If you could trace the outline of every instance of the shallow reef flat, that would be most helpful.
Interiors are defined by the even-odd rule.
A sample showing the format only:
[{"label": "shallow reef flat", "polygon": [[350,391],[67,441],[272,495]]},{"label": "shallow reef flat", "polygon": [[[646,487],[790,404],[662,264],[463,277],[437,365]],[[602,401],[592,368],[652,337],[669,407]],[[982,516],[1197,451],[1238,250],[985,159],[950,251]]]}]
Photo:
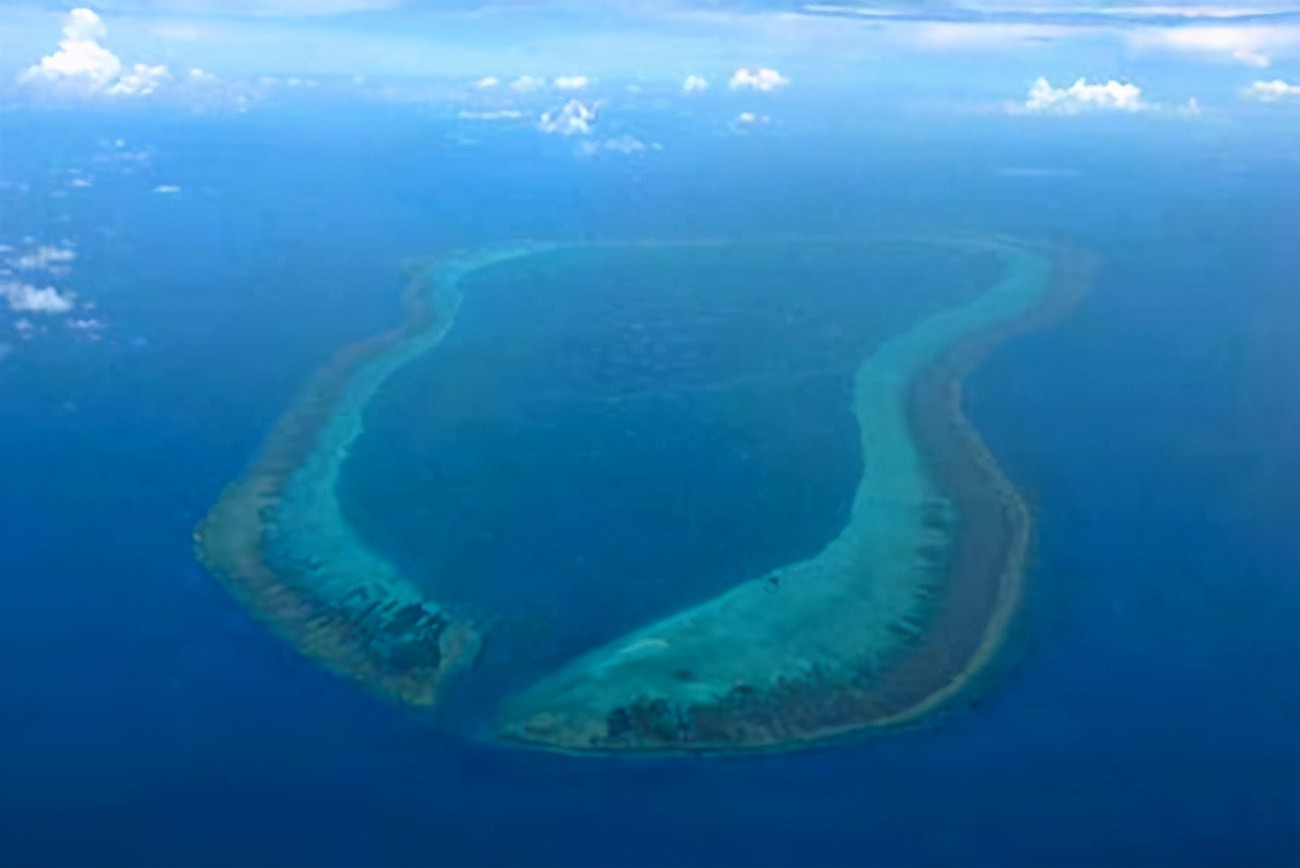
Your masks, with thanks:
[{"label": "shallow reef flat", "polygon": [[861,729],[904,723],[956,693],[987,661],[1001,639],[1019,598],[1029,531],[1028,511],[960,412],[959,380],[993,343],[1066,305],[1081,286],[1081,264],[1009,243],[990,241],[1006,256],[1006,275],[974,301],[939,312],[881,346],[857,371],[853,403],[861,437],[863,471],[849,520],[840,535],[816,556],[752,580],[584,656],[506,703],[499,731],[504,738],[571,751],[732,751],[788,748],[842,736]]},{"label": "shallow reef flat", "polygon": [[401,328],[343,349],[302,391],[268,436],[262,451],[242,478],[230,484],[194,532],[198,559],[259,619],[313,660],[387,698],[415,706],[432,706],[445,675],[473,658],[479,639],[477,631],[416,588],[390,563],[365,546],[342,516],[335,491],[340,468],[361,429],[361,416],[368,401],[391,374],[437,343],[450,327],[461,300],[458,284],[464,274],[537,251],[539,247],[518,247],[452,260],[416,273],[405,294],[406,319]]},{"label": "shallow reef flat", "polygon": [[[991,660],[1018,606],[1030,531],[1028,511],[961,412],[960,380],[992,346],[1014,333],[1063,313],[1087,283],[1090,260],[1078,253],[993,237],[909,238],[915,246],[995,254],[1003,264],[1002,278],[977,297],[932,314],[875,348],[853,376],[852,407],[860,439],[862,470],[847,522],[820,553],[755,577],[576,658],[498,705],[492,737],[520,745],[563,751],[616,753],[725,752],[789,749],[910,721],[960,692]],[[388,698],[414,706],[433,706],[447,676],[475,660],[483,630],[436,598],[436,582],[416,584],[364,543],[345,518],[336,493],[340,469],[360,431],[363,412],[385,379],[436,345],[454,322],[463,277],[501,263],[558,248],[554,245],[511,248],[440,264],[418,275],[407,292],[408,319],[403,328],[345,350],[310,384],[280,422],[246,476],[229,486],[195,534],[200,557],[242,603],[310,657]],[[723,246],[726,240],[661,243]]]}]

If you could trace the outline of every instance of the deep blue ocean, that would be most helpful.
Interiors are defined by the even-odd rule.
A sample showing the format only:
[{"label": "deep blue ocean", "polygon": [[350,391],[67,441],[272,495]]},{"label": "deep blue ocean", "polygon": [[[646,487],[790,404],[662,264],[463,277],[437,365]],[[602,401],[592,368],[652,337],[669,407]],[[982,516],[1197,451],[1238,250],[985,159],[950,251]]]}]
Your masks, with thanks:
[{"label": "deep blue ocean", "polygon": [[[96,341],[62,327],[11,344],[0,378],[0,864],[181,865],[537,864],[554,865],[1290,865],[1300,862],[1300,499],[1300,163],[1279,153],[1266,134],[1225,127],[1190,136],[1155,118],[1044,126],[970,117],[959,130],[899,121],[867,136],[823,115],[801,119],[816,135],[664,139],[664,150],[631,160],[574,160],[570,143],[480,132],[473,148],[446,135],[450,120],[425,110],[312,108],[209,117],[11,112],[4,117],[0,243],[73,243],[78,254],[66,282],[105,325]],[[1067,239],[1101,256],[1097,280],[1070,318],[1001,346],[966,382],[966,410],[1037,520],[1029,600],[999,669],[977,696],[917,729],[819,750],[753,759],[578,759],[470,743],[370,697],[298,656],[248,616],[194,561],[191,531],[225,484],[240,472],[300,385],[338,348],[399,321],[402,259],[513,241],[870,231],[885,226],[905,231],[979,230]],[[65,189],[71,169],[94,175],[92,187]]]}]

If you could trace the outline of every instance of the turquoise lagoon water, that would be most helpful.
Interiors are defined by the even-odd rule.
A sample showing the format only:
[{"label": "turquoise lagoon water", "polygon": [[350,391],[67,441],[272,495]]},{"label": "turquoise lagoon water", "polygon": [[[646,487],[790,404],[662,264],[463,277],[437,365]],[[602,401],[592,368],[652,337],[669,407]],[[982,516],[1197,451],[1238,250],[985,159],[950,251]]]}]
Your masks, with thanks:
[{"label": "turquoise lagoon water", "polygon": [[472,275],[460,284],[464,296],[451,329],[438,346],[393,376],[367,408],[364,433],[348,454],[339,491],[345,513],[364,539],[432,594],[493,624],[485,661],[507,683],[524,683],[579,652],[821,550],[843,527],[862,469],[851,395],[854,372],[876,346],[930,313],[978,295],[996,280],[998,257],[908,239],[880,240],[866,234],[854,241],[781,240],[701,246],[571,248],[520,259]]}]

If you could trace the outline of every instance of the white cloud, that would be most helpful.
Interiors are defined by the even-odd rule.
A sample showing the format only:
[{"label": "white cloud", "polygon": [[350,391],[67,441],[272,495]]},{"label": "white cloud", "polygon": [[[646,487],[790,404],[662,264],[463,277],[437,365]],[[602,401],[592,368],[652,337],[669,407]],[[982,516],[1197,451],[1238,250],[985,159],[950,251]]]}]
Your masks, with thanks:
[{"label": "white cloud", "polygon": [[588,135],[591,131],[591,124],[595,121],[596,115],[595,108],[586,106],[574,98],[564,105],[543,113],[539,119],[537,126],[542,132],[567,136],[578,135]]},{"label": "white cloud", "polygon": [[777,70],[769,68],[740,68],[732,75],[728,86],[732,89],[752,88],[760,91],[769,92],[789,84],[789,79],[780,74]]},{"label": "white cloud", "polygon": [[151,165],[153,155],[149,149],[127,150],[125,139],[118,139],[111,142],[101,139],[97,151],[91,158],[94,163],[119,167],[123,172],[130,173],[139,168]]},{"label": "white cloud", "polygon": [[122,65],[116,55],[99,44],[97,40],[104,37],[105,29],[99,16],[90,9],[76,8],[69,12],[62,31],[64,36],[57,51],[43,58],[20,75],[19,82],[35,85],[51,85],[74,91],[93,93],[105,90],[118,78]]},{"label": "white cloud", "polygon": [[1286,100],[1300,100],[1300,85],[1290,84],[1280,79],[1269,81],[1255,80],[1251,85],[1240,90],[1241,95],[1246,98],[1264,102],[1274,102]]},{"label": "white cloud", "polygon": [[72,309],[73,303],[71,294],[62,294],[52,287],[39,288],[30,284],[14,281],[0,282],[0,298],[5,300],[9,309],[14,312],[22,312],[51,314],[66,313]]},{"label": "white cloud", "polygon": [[1258,68],[1268,67],[1271,63],[1271,58],[1267,55],[1260,52],[1254,49],[1246,48],[1243,48],[1232,51],[1232,57],[1236,60],[1246,65]]},{"label": "white cloud", "polygon": [[[197,67],[177,77],[163,64],[125,63],[99,42],[107,33],[103,21],[90,9],[76,8],[67,14],[58,49],[18,75],[18,83],[34,93],[63,98],[135,99],[149,97],[177,100],[196,109],[231,108],[243,111],[253,100],[263,97],[274,80],[261,82],[261,87],[251,82],[226,82]],[[314,81],[304,80],[300,84],[311,86]]]},{"label": "white cloud", "polygon": [[1261,68],[1269,66],[1276,55],[1294,56],[1300,49],[1300,27],[1292,25],[1197,25],[1181,27],[1154,27],[1135,29],[1125,34],[1125,41],[1136,50],[1187,54],[1205,59],[1231,60],[1252,67]]},{"label": "white cloud", "polygon": [[107,324],[98,318],[69,318],[66,322],[66,326],[71,330],[79,333],[92,340],[99,340],[103,331],[107,329]]},{"label": "white cloud", "polygon": [[1149,108],[1143,101],[1141,88],[1133,84],[1111,80],[1104,83],[1092,84],[1082,77],[1067,88],[1054,88],[1044,77],[1039,77],[1034,83],[1024,104],[1018,108],[1022,111],[1032,113],[1077,114],[1085,111],[1100,110],[1136,112]]},{"label": "white cloud", "polygon": [[687,76],[683,83],[682,87],[683,91],[689,93],[702,92],[708,89],[708,81],[700,75],[691,74]]},{"label": "white cloud", "polygon": [[[266,97],[278,82],[261,80],[255,81],[224,80],[202,69],[194,68],[176,80],[164,75],[158,84],[168,84],[166,94],[177,98],[197,109],[233,109],[237,111],[245,111],[251,103]],[[312,81],[304,81],[300,83],[310,86]]]},{"label": "white cloud", "polygon": [[18,75],[20,84],[49,90],[57,94],[68,96],[144,96],[152,93],[171,76],[165,65],[151,66],[138,63],[124,70],[122,61],[98,41],[106,36],[106,29],[98,14],[87,8],[73,8],[66,17],[58,49]]},{"label": "white cloud", "polygon": [[500,84],[500,79],[495,76],[486,76],[479,79],[475,84],[476,88],[484,89],[496,87]]},{"label": "white cloud", "polygon": [[[1228,62],[1263,68],[1279,58],[1300,58],[1300,25],[1282,18],[1276,21],[1242,20],[1262,12],[1248,7],[1166,6],[1101,7],[1089,10],[1088,21],[1071,21],[1046,15],[1047,21],[1032,21],[1034,13],[1046,10],[1030,6],[1013,10],[1024,20],[998,20],[996,13],[983,20],[943,21],[894,21],[879,31],[886,41],[925,51],[1002,53],[1032,51],[1037,46],[1054,47],[1062,41],[1112,43],[1125,53],[1153,53],[1177,55],[1195,61]],[[1172,25],[1162,19],[1180,17],[1184,23]]]},{"label": "white cloud", "polygon": [[99,16],[92,10],[88,8],[74,8],[69,13],[63,29],[64,34],[68,39],[87,40],[103,39],[106,35],[106,30]]},{"label": "white cloud", "polygon": [[562,90],[577,90],[584,89],[590,82],[589,77],[582,75],[573,75],[571,76],[560,76],[554,79],[553,83],[556,88]]},{"label": "white cloud", "polygon": [[578,144],[576,151],[580,156],[595,156],[602,152],[612,152],[627,155],[645,153],[648,149],[660,150],[661,146],[656,143],[648,146],[642,141],[632,136],[625,134],[602,141],[583,141]]},{"label": "white cloud", "polygon": [[181,188],[176,185],[158,185],[153,188],[153,192],[160,194],[177,194],[181,192]]},{"label": "white cloud", "polygon": [[72,248],[62,248],[51,245],[41,245],[30,252],[8,260],[8,264],[17,269],[28,270],[42,269],[47,270],[62,268],[75,259],[76,253]]},{"label": "white cloud", "polygon": [[171,79],[171,74],[164,65],[152,66],[137,63],[127,72],[117,79],[105,92],[110,95],[145,96],[153,93],[159,85]]},{"label": "white cloud", "polygon": [[743,132],[749,129],[770,123],[771,119],[769,116],[747,111],[741,113],[731,121],[730,128],[736,132]]},{"label": "white cloud", "polygon": [[522,93],[535,91],[544,87],[546,83],[544,79],[528,75],[522,75],[509,84],[510,88]]}]

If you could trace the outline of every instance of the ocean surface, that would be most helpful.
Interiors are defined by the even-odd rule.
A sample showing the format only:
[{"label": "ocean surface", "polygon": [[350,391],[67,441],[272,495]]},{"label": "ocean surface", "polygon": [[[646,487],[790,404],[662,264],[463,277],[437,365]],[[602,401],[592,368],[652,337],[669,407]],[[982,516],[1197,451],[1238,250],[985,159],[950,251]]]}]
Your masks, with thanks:
[{"label": "ocean surface", "polygon": [[[665,139],[662,151],[631,160],[576,160],[567,140],[522,140],[485,128],[469,146],[437,112],[360,105],[209,117],[10,111],[3,117],[0,244],[74,244],[77,256],[64,280],[99,326],[49,325],[26,337],[5,314],[0,377],[0,858],[4,864],[297,865],[423,864],[670,865],[1280,865],[1300,862],[1300,542],[1300,245],[1300,166],[1265,133],[1226,127],[1189,138],[1155,118],[1118,143],[1110,118],[1062,132],[975,116],[956,129],[898,123],[862,136],[831,113],[791,117],[788,136]],[[1035,517],[1029,595],[1008,646],[976,695],[911,729],[810,751],[756,758],[610,759],[551,755],[479,743],[376,700],[297,655],[246,614],[195,562],[191,533],[224,485],[240,473],[295,392],[338,348],[399,322],[404,260],[517,242],[878,233],[1001,232],[1067,241],[1098,254],[1098,275],[1070,317],[1000,346],[965,382],[965,410]],[[726,542],[694,540],[721,566],[794,557],[843,511],[853,464],[832,378],[791,398],[806,426],[739,412],[779,448],[764,473],[728,464],[728,440],[680,406],[628,411],[625,439],[590,429],[609,417],[560,411],[536,432],[499,430],[489,443],[556,462],[517,476],[537,489],[581,436],[605,436],[633,455],[654,454],[655,493],[693,493],[683,527],[719,522]],[[408,456],[467,474],[501,456],[453,436],[429,403],[407,424],[401,408],[460,394],[431,357],[394,380],[342,488],[394,547],[419,530],[420,476],[401,474]],[[586,642],[623,632],[636,611],[600,623],[609,595],[550,590],[546,570],[575,547],[579,528],[626,521],[571,494],[545,526],[571,532],[557,553],[519,536],[507,553],[543,564],[522,573],[498,564],[483,588],[490,598],[549,600],[548,618],[591,626]],[[692,375],[681,354],[693,338],[662,331],[641,345],[618,388],[664,388]],[[619,560],[691,564],[690,540],[669,549],[630,533],[591,555],[602,569]],[[726,290],[739,298],[821,299],[758,262]],[[553,333],[592,304],[538,275],[555,302],[531,308]],[[466,304],[465,341],[507,329],[519,311]],[[801,523],[731,494],[758,489],[810,500]],[[701,591],[679,586],[615,601],[670,610]],[[485,495],[462,528],[527,507]],[[601,298],[646,276],[595,269]],[[656,263],[708,281],[710,264]],[[563,363],[516,388],[564,380]],[[625,461],[606,450],[587,481]],[[806,456],[807,475],[781,475],[793,454]],[[675,445],[656,454],[640,436]]]}]

